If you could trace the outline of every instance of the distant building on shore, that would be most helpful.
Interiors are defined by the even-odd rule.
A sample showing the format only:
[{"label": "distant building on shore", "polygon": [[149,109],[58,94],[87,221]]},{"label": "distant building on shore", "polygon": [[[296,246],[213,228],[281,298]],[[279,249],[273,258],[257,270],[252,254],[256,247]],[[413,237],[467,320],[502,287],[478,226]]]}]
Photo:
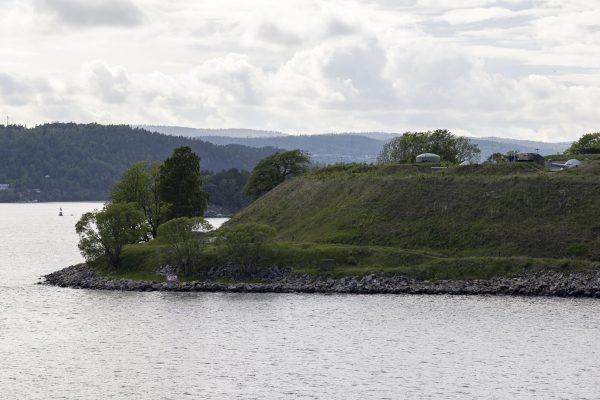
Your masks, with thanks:
[{"label": "distant building on shore", "polygon": [[5,191],[10,190],[10,184],[0,184],[0,191]]}]

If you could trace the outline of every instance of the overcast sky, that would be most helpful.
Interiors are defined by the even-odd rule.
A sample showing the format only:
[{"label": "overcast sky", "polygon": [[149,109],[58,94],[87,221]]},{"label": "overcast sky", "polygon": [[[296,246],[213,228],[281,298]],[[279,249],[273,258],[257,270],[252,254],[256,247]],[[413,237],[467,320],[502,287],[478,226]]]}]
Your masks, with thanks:
[{"label": "overcast sky", "polygon": [[325,1],[225,0],[0,0],[0,116],[29,125],[52,121],[159,124],[209,128],[240,127],[302,133],[381,130],[395,132],[441,128],[475,136],[498,136],[556,141],[577,139],[582,133],[600,130],[600,8],[597,0],[506,0],[329,0]]}]

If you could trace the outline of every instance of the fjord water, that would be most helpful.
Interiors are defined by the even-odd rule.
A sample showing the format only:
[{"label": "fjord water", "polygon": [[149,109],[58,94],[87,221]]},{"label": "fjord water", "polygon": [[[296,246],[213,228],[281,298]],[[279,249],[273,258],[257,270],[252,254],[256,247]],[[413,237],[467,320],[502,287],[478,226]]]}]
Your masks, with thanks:
[{"label": "fjord water", "polygon": [[[118,399],[249,398],[264,399],[293,398],[351,399],[452,398],[595,399],[600,391],[600,301],[591,299],[439,296],[185,293],[139,293],[81,290],[35,285],[41,275],[80,261],[73,225],[83,212],[102,206],[97,203],[57,203],[49,204],[0,204],[0,399]],[[58,208],[62,206],[65,216],[58,217]]]}]

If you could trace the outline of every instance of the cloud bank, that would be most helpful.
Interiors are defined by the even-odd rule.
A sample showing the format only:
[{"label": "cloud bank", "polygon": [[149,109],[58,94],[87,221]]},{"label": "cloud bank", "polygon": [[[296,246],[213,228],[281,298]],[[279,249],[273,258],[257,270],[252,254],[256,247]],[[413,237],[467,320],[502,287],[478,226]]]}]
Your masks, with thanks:
[{"label": "cloud bank", "polygon": [[252,2],[225,0],[217,2],[138,0],[50,0],[8,1],[8,11],[0,17],[0,35],[7,40],[0,50],[0,115],[10,115],[12,120],[30,124],[54,120],[95,121],[106,123],[140,123],[219,128],[243,127],[305,133],[373,130],[396,131],[447,128],[475,136],[500,136],[558,141],[575,139],[583,133],[600,130],[600,115],[594,110],[600,99],[600,12],[592,1],[431,0],[397,1],[291,1],[280,4],[264,0]]}]

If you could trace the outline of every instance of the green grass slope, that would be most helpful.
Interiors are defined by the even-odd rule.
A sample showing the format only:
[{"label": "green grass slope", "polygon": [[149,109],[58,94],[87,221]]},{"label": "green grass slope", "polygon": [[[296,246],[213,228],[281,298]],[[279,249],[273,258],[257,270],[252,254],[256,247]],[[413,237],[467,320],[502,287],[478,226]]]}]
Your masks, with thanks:
[{"label": "green grass slope", "polygon": [[[441,171],[432,170],[429,166],[389,166],[379,167],[368,165],[335,166],[318,170],[284,183],[243,210],[227,223],[231,225],[249,222],[266,223],[276,228],[279,246],[287,246],[287,255],[303,248],[307,252],[318,247],[328,250],[313,256],[312,262],[298,262],[304,258],[296,255],[295,262],[301,266],[314,267],[319,257],[327,258],[329,251],[343,269],[363,270],[409,267],[413,274],[425,277],[481,277],[516,273],[531,267],[577,268],[595,265],[600,258],[600,162],[593,161],[578,169],[554,173],[546,172],[532,164],[515,164],[456,167]],[[400,252],[424,255],[416,260],[397,258]]]}]

